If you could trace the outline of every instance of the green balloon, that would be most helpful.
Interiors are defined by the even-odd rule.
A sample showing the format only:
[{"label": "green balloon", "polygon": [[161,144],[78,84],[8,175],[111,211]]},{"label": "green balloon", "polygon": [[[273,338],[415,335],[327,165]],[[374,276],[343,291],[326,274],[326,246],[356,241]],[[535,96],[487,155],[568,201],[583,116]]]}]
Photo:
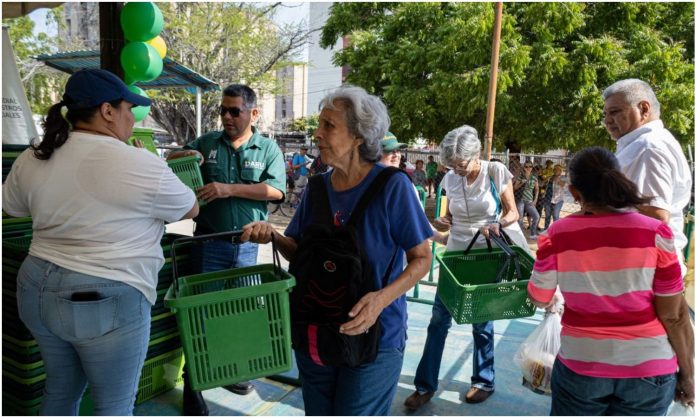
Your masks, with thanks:
[{"label": "green balloon", "polygon": [[163,67],[163,61],[156,49],[144,42],[131,42],[124,47],[121,53],[121,64],[124,70],[127,79],[138,81],[150,81],[155,79],[161,74]]},{"label": "green balloon", "polygon": [[[150,110],[150,106],[137,106],[132,108],[132,112],[134,116],[136,122],[144,120],[148,115]],[[138,86],[132,85],[133,86],[128,86],[128,90],[136,94],[149,98],[145,91]]]},{"label": "green balloon", "polygon": [[154,3],[148,2],[128,2],[121,11],[120,20],[123,31],[126,38],[131,41],[147,41],[159,35],[163,27],[163,16],[160,10]]}]

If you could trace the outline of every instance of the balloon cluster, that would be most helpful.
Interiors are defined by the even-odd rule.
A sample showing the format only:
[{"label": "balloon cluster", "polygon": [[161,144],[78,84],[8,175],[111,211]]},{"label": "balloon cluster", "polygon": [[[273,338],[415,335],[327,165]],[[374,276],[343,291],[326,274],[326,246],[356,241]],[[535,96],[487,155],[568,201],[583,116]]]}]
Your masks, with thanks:
[{"label": "balloon cluster", "polygon": [[[161,74],[163,67],[163,60],[167,51],[167,47],[164,41],[159,35],[163,27],[163,15],[157,6],[150,2],[129,2],[123,7],[120,17],[121,26],[128,42],[121,52],[121,62],[125,75],[125,81],[131,91],[146,97],[149,96],[141,89],[133,84],[139,81],[150,81],[155,79]],[[136,121],[144,120],[151,108],[139,106],[132,109]]]}]

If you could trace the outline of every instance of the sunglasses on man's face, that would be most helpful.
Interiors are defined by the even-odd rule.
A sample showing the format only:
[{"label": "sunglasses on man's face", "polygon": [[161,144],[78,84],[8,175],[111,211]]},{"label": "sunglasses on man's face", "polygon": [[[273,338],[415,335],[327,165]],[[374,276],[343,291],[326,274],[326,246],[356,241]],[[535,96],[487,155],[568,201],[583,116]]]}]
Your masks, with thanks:
[{"label": "sunglasses on man's face", "polygon": [[533,166],[525,165],[524,167],[525,169],[528,168],[533,168]]},{"label": "sunglasses on man's face", "polygon": [[219,110],[220,116],[226,116],[224,115],[228,113],[233,117],[239,117],[242,112],[243,114],[244,110],[238,107],[226,107],[221,105]]}]

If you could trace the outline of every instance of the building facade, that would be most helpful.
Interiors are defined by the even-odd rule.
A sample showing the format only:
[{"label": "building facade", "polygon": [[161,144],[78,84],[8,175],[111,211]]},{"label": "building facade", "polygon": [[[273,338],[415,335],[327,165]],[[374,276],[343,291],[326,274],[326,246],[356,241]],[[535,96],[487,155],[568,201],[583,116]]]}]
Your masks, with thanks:
[{"label": "building facade", "polygon": [[284,92],[276,96],[275,115],[275,119],[294,119],[303,117],[307,115],[307,96],[308,74],[308,66],[303,64],[284,68],[277,71],[277,78],[280,82]]},{"label": "building facade", "polygon": [[58,37],[64,41],[66,46],[73,50],[78,49],[91,50],[99,48],[99,6],[97,2],[75,2],[77,3],[64,2],[63,24],[58,24]]},{"label": "building facade", "polygon": [[[321,48],[319,44],[320,41],[321,31],[317,31],[312,34],[308,57],[307,112],[309,114],[318,113],[319,103],[326,93],[338,87],[342,84],[344,78],[343,69],[333,64],[332,59],[334,53],[342,48],[344,44],[344,40],[338,40],[332,48],[328,49]],[[329,2],[312,2],[310,5],[309,22],[311,29],[324,27],[330,13],[330,9],[333,3]]]}]

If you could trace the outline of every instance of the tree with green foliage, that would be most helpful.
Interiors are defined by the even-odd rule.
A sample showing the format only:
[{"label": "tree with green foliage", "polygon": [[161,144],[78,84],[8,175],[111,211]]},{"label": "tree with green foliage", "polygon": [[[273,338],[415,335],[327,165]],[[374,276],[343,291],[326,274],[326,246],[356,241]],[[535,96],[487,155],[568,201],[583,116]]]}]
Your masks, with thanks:
[{"label": "tree with green foliage", "polygon": [[[602,89],[620,79],[639,78],[652,84],[662,105],[662,120],[682,144],[693,143],[694,134],[694,3],[504,3],[493,148],[540,152],[560,148],[575,150],[591,145],[614,146],[602,125]],[[483,134],[486,115],[494,16],[493,3],[335,3],[322,33],[321,46],[327,49],[340,37],[349,36],[351,46],[335,53],[335,64],[351,66],[347,81],[382,97],[390,110],[393,131],[400,138],[424,137],[439,142],[446,132],[463,124],[473,125]]]},{"label": "tree with green foliage", "polygon": [[291,127],[292,131],[302,132],[306,132],[312,138],[314,132],[318,126],[318,114],[313,114],[299,118],[293,120]]},{"label": "tree with green foliage", "polygon": [[[195,3],[177,2],[173,3],[158,3],[164,17],[165,27],[161,34],[168,47],[168,57],[214,81],[223,88],[232,83],[244,83],[253,88],[258,96],[280,92],[275,73],[277,69],[294,64],[295,54],[308,42],[310,33],[302,22],[277,26],[271,19],[280,3],[253,4],[249,3]],[[180,142],[187,142],[195,138],[196,123],[194,95],[183,90],[170,89],[166,90],[147,90],[148,94],[155,100],[151,110],[151,116]],[[204,132],[218,127],[220,118],[218,113],[221,91],[204,93],[202,100],[202,128]]]}]

